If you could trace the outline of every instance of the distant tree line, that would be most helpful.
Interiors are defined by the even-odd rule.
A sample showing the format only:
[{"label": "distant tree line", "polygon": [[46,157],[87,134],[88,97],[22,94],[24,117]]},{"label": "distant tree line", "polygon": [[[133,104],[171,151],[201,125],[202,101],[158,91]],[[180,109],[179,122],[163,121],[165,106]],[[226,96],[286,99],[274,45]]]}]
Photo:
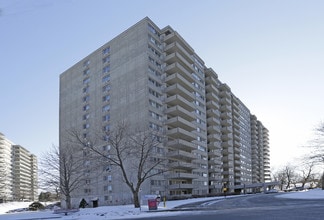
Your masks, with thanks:
[{"label": "distant tree line", "polygon": [[281,182],[281,190],[286,190],[300,188],[304,188],[305,186],[313,188],[318,187],[324,188],[324,170],[323,172],[324,164],[324,123],[321,123],[315,130],[315,135],[313,139],[305,146],[309,153],[305,155],[301,159],[295,161],[294,164],[289,163],[286,165],[278,169],[272,173],[272,180]]}]

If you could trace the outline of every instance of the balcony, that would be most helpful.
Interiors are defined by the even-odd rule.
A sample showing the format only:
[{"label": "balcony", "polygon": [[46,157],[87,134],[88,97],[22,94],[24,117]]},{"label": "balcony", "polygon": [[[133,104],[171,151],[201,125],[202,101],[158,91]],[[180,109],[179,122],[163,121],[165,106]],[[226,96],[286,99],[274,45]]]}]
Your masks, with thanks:
[{"label": "balcony", "polygon": [[175,150],[177,151],[171,151],[167,153],[167,157],[168,157],[181,160],[189,160],[196,159],[196,156],[190,152],[188,152],[180,150]]},{"label": "balcony", "polygon": [[196,175],[192,173],[169,173],[171,174],[167,174],[167,178],[170,179],[189,179],[189,180],[197,178],[197,175]]},{"label": "balcony", "polygon": [[188,121],[190,121],[190,122],[195,120],[196,119],[195,115],[184,108],[178,105],[171,107],[166,109],[165,112],[168,116],[175,117],[179,115],[181,115],[181,117]]},{"label": "balcony", "polygon": [[207,139],[212,142],[215,141],[220,141],[221,140],[221,136],[218,134],[214,134],[216,133],[212,134],[211,134],[207,136]]},{"label": "balcony", "polygon": [[187,61],[180,53],[176,52],[171,54],[170,54],[165,57],[165,63],[170,64],[168,65],[175,63],[180,63],[186,70],[190,72],[194,72],[194,70],[190,62]]},{"label": "balcony", "polygon": [[221,144],[222,148],[226,148],[233,147],[233,142],[230,140],[226,141],[223,141]]},{"label": "balcony", "polygon": [[186,42],[177,32],[173,32],[166,34],[164,38],[164,42],[168,45],[174,43],[172,42],[177,42],[187,51],[189,52],[187,53],[193,54],[194,52],[194,51],[191,46],[187,43]]},{"label": "balcony", "polygon": [[178,169],[191,171],[193,169],[197,168],[194,164],[190,163],[177,161],[178,162],[173,162],[169,164],[169,167],[172,169]]},{"label": "balcony", "polygon": [[208,91],[208,93],[212,93],[216,95],[217,99],[218,100],[219,100],[218,96],[215,94],[219,94],[219,92],[216,86],[212,84],[208,84],[207,86],[206,84],[206,91]]},{"label": "balcony", "polygon": [[216,133],[214,132],[220,133],[221,131],[221,127],[217,125],[213,126],[208,126],[207,129],[208,133]]},{"label": "balcony", "polygon": [[231,97],[231,92],[230,91],[222,90],[223,89],[228,89],[230,88],[225,88],[225,86],[228,86],[224,84],[220,87],[222,87],[220,93],[220,97],[223,98],[223,97],[228,98],[230,99]]},{"label": "balcony", "polygon": [[165,90],[166,93],[170,96],[178,94],[180,95],[190,102],[193,102],[196,98],[194,94],[189,92],[189,91],[179,84],[178,83],[167,87]]},{"label": "balcony", "polygon": [[168,186],[168,189],[171,190],[176,190],[187,189],[191,189],[193,188],[193,184],[190,184],[180,183],[178,184],[172,184]]},{"label": "balcony", "polygon": [[166,71],[167,75],[170,75],[175,73],[179,73],[182,76],[188,81],[190,82],[194,82],[195,81],[191,74],[192,71],[191,70],[189,71],[185,68],[179,63],[172,63],[174,64],[167,65],[165,69],[165,73]]},{"label": "balcony", "polygon": [[215,93],[209,92],[206,94],[206,98],[207,102],[210,101],[219,102],[219,100]]},{"label": "balcony", "polygon": [[[215,165],[220,166],[222,165],[221,156],[217,157],[219,158],[211,158],[208,162],[209,165]],[[210,170],[213,170],[215,172],[219,169],[221,168],[210,168]]]},{"label": "balcony", "polygon": [[232,112],[231,106],[229,105],[221,105],[220,108],[221,111],[224,112]]},{"label": "balcony", "polygon": [[[218,146],[213,148],[209,151],[209,155],[210,159],[212,157],[222,157],[223,155],[222,156],[222,151],[220,147],[221,146]],[[210,146],[210,144],[208,144],[208,149]]]},{"label": "balcony", "polygon": [[232,126],[222,126],[221,131],[223,133],[232,133]]},{"label": "balcony", "polygon": [[207,121],[208,126],[215,126],[219,125],[219,121],[215,118],[208,118]]},{"label": "balcony", "polygon": [[220,112],[214,109],[209,109],[205,112],[207,113],[207,117],[211,117],[218,118],[220,117]]},{"label": "balcony", "polygon": [[172,128],[174,129],[167,130],[166,134],[167,134],[168,137],[172,137],[174,139],[182,139],[190,142],[196,139],[196,136],[192,133],[185,130],[181,128]]},{"label": "balcony", "polygon": [[172,53],[178,52],[181,53],[182,56],[187,60],[189,61],[187,62],[193,63],[192,59],[192,55],[188,53],[182,45],[177,42],[174,42],[170,44],[165,47],[164,51],[169,54]]},{"label": "balcony", "polygon": [[220,100],[220,103],[223,105],[231,105],[231,99],[226,97],[222,97]]},{"label": "balcony", "polygon": [[166,83],[171,85],[174,84],[178,83],[182,85],[184,87],[189,91],[192,92],[196,90],[194,86],[185,78],[179,73],[177,72],[175,73],[174,73],[165,78]]},{"label": "balcony", "polygon": [[166,121],[166,125],[170,126],[168,127],[173,127],[173,128],[177,127],[182,128],[188,131],[192,131],[196,129],[196,127],[190,122],[178,116],[176,117],[171,118]]},{"label": "balcony", "polygon": [[221,143],[219,142],[212,142],[208,144],[208,149],[210,149],[214,151],[215,150],[223,148],[221,147]]},{"label": "balcony", "polygon": [[188,101],[179,95],[174,95],[169,97],[164,101],[169,105],[170,105],[174,106],[179,105],[189,111],[194,111],[195,109],[195,108],[194,104]]},{"label": "balcony", "polygon": [[196,149],[196,145],[190,142],[183,140],[177,139],[179,140],[175,140],[167,142],[167,146],[170,148],[180,150],[189,151],[194,150]]},{"label": "balcony", "polygon": [[233,149],[232,148],[229,148],[222,150],[222,154],[225,156],[232,155],[233,153]]},{"label": "balcony", "polygon": [[228,119],[221,119],[221,125],[226,126],[231,126],[232,125],[232,121]]},{"label": "balcony", "polygon": [[232,140],[232,134],[224,134],[222,135],[221,136],[221,140],[223,141],[227,141]]},{"label": "balcony", "polygon": [[223,119],[232,119],[232,114],[229,112],[220,112],[220,117]]},{"label": "balcony", "polygon": [[206,104],[207,107],[208,105],[208,108],[213,109],[219,109],[219,107],[220,107],[218,103],[214,101],[207,101]]},{"label": "balcony", "polygon": [[210,181],[222,182],[222,176],[210,176],[209,178],[209,182]]}]

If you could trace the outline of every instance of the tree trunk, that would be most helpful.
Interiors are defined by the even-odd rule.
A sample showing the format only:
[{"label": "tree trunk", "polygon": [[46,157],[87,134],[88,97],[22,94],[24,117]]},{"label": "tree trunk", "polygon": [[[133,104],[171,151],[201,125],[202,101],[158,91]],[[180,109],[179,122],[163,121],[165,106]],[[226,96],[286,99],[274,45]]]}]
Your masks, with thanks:
[{"label": "tree trunk", "polygon": [[67,209],[71,209],[72,208],[71,203],[71,199],[70,195],[67,195],[66,197],[66,201],[65,199],[66,203]]},{"label": "tree trunk", "polygon": [[136,208],[140,208],[140,200],[138,194],[138,192],[136,191],[134,192],[133,192],[134,206]]},{"label": "tree trunk", "polygon": [[322,190],[324,190],[324,173],[322,175],[321,182],[322,184],[321,183],[322,187]]}]

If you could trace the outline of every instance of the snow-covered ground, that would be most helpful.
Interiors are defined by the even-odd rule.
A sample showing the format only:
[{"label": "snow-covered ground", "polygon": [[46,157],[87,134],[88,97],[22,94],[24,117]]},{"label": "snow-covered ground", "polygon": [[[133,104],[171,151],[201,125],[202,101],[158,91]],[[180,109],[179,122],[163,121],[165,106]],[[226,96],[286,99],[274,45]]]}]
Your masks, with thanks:
[{"label": "snow-covered ground", "polygon": [[[116,219],[129,219],[139,217],[150,217],[159,216],[174,215],[181,214],[181,212],[167,212],[167,210],[171,209],[177,206],[189,203],[203,201],[207,201],[213,199],[223,199],[223,197],[216,197],[214,198],[205,198],[191,199],[175,201],[167,201],[165,208],[163,202],[160,203],[158,210],[165,210],[165,212],[160,212],[148,211],[148,205],[142,206],[141,210],[139,209],[135,209],[133,205],[115,206],[105,206],[96,208],[92,208],[80,209],[80,211],[72,214],[72,213],[67,216],[63,214],[54,214],[53,211],[24,212],[5,214],[9,210],[28,207],[30,203],[26,203],[21,202],[0,204],[0,220],[7,220],[30,219],[49,219],[58,218],[64,220],[86,220],[90,219],[93,220]],[[324,190],[315,189],[307,191],[286,193],[278,195],[276,196],[282,198],[307,199],[324,199]]]}]

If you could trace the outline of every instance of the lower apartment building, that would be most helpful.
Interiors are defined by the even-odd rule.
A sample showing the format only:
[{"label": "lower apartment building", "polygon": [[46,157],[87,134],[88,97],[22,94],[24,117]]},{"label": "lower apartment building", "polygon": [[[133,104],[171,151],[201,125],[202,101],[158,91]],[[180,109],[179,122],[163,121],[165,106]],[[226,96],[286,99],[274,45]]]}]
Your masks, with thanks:
[{"label": "lower apartment building", "polygon": [[38,199],[38,188],[37,184],[38,178],[37,160],[36,156],[32,154],[20,145],[15,145],[9,140],[0,132],[0,173],[1,177],[0,182],[0,202],[11,201],[22,201],[24,200],[33,201]]},{"label": "lower apartment building", "polygon": [[[167,171],[146,181],[141,189],[141,195],[156,194],[170,198],[184,198],[194,196],[203,196],[222,193],[225,187],[230,192],[240,192],[247,189],[249,185],[270,181],[270,163],[268,130],[263,126],[238,97],[234,95],[229,86],[219,80],[217,73],[206,65],[179,33],[168,26],[161,29],[146,17],[80,61],[60,75],[60,148],[66,148],[66,137],[70,130],[78,130],[84,139],[95,135],[99,131],[112,129],[116,123],[125,120],[133,127],[143,126],[160,132],[165,136],[159,147],[158,156],[167,160],[165,167]],[[101,205],[123,204],[132,202],[132,196],[119,174],[106,169],[106,164],[95,163],[96,169],[92,169],[88,157],[85,161],[91,171],[85,173],[82,186],[73,192],[72,199],[74,206],[77,206],[83,197],[89,202],[95,200]],[[105,141],[96,143],[106,149]],[[80,154],[85,154],[84,149],[80,149]]]}]

